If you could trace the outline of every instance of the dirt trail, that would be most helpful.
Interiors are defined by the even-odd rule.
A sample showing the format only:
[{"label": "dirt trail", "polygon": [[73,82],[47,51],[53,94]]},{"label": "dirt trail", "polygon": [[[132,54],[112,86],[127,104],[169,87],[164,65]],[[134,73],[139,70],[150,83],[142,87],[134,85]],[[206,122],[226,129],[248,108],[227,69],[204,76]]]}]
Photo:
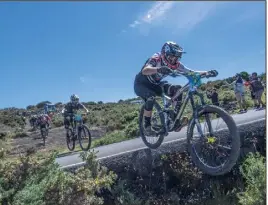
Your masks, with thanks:
[{"label": "dirt trail", "polygon": [[[30,148],[34,148],[41,151],[46,151],[61,148],[67,148],[65,138],[65,131],[64,127],[60,127],[51,129],[49,130],[49,134],[46,142],[46,146],[44,148],[41,136],[39,130],[31,132],[28,130],[30,130],[30,126],[25,127],[29,129],[25,129],[26,132],[28,136],[27,137],[17,138],[13,139],[11,143],[12,148],[10,154],[14,155],[25,152],[26,150]],[[93,139],[102,137],[106,132],[105,128],[92,128],[91,130],[90,128],[91,134]]]}]

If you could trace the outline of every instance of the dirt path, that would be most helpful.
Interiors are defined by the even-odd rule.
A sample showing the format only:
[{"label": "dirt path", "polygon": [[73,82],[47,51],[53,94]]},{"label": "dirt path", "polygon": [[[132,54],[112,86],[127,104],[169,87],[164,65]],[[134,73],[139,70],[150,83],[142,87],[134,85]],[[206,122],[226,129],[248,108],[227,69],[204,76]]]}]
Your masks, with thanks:
[{"label": "dirt path", "polygon": [[[12,140],[11,145],[12,146],[10,154],[15,155],[20,153],[24,153],[27,149],[32,148],[42,151],[46,151],[58,149],[63,149],[67,148],[65,138],[65,131],[64,127],[54,128],[49,130],[49,132],[45,147],[44,148],[41,136],[41,135],[39,130],[31,132],[29,131],[31,127],[27,127],[25,130],[28,136],[20,138],[16,138]],[[106,132],[105,128],[93,128],[95,129],[90,129],[91,133],[93,139],[102,137]]]}]

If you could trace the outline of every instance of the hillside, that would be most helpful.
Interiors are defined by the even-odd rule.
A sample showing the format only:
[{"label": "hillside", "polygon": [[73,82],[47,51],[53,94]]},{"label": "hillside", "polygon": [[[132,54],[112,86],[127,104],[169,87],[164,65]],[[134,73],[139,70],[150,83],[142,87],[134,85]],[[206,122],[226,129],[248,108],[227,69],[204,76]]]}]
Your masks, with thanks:
[{"label": "hillside", "polygon": [[[2,138],[8,135],[12,140],[10,144],[12,148],[10,154],[15,154],[21,151],[22,152],[31,147],[45,151],[50,150],[58,150],[61,152],[66,152],[65,131],[63,127],[63,118],[60,113],[60,112],[64,105],[60,102],[55,104],[57,110],[52,119],[53,124],[49,134],[48,141],[46,148],[42,147],[39,131],[32,131],[32,130],[29,124],[29,117],[33,114],[43,110],[44,104],[50,101],[44,101],[34,105],[29,105],[26,109],[8,108],[0,110],[0,137]],[[138,124],[138,117],[140,105],[135,102],[140,98],[132,98],[134,99],[120,100],[116,103],[90,102],[83,102],[90,112],[85,118],[85,122],[90,128],[94,139],[92,147],[121,141],[137,137],[139,135]],[[219,95],[220,105],[230,112],[236,112],[238,107],[232,87],[222,86],[233,81],[231,77],[227,79],[213,81],[209,81],[205,84],[201,85],[200,89],[205,95],[205,91],[212,88],[216,88]],[[253,106],[253,102],[251,99],[249,90],[246,87],[246,101],[249,108]],[[189,105],[186,109],[186,115],[190,115],[191,111]],[[246,80],[248,78],[248,74],[242,71],[242,73]],[[260,75],[264,81],[265,79],[265,74]],[[204,95],[207,103],[211,101]]]},{"label": "hillside", "polygon": [[[47,101],[34,105],[30,105],[25,109],[9,108],[0,110],[0,203],[19,205],[33,204],[86,205],[90,204],[99,205],[209,205],[231,205],[236,204],[247,205],[264,204],[266,199],[265,157],[265,153],[261,152],[262,156],[258,155],[250,155],[240,163],[226,176],[212,177],[205,175],[194,166],[186,153],[177,153],[161,156],[161,166],[152,170],[150,175],[143,176],[132,170],[127,170],[123,173],[114,173],[101,166],[97,161],[93,151],[80,154],[82,158],[86,162],[86,166],[75,171],[75,173],[65,172],[55,163],[56,151],[62,153],[66,152],[65,131],[63,125],[63,119],[60,113],[63,103],[56,103],[57,110],[53,118],[53,127],[50,131],[46,147],[42,146],[39,132],[32,130],[29,124],[29,118],[31,114],[39,112]],[[90,102],[83,103],[90,111],[85,120],[91,131],[94,138],[92,147],[121,141],[136,137],[138,133],[138,117],[140,104],[135,103],[140,99],[134,98],[126,100],[120,100],[116,103]],[[234,93],[231,88],[223,87],[224,80],[211,81],[201,86],[203,92],[214,87],[218,89],[220,104],[226,107],[230,113],[237,112]],[[249,107],[253,105],[248,89],[247,92],[247,103]],[[186,107],[186,114],[190,114],[190,108]],[[210,100],[205,97],[206,102]]]}]

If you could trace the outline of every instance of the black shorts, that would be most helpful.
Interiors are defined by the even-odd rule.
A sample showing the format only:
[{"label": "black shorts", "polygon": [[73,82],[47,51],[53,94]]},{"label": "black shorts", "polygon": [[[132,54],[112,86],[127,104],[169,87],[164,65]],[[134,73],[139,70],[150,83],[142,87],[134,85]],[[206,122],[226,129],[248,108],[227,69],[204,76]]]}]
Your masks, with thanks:
[{"label": "black shorts", "polygon": [[161,96],[163,91],[164,91],[164,94],[171,97],[177,92],[177,90],[181,88],[181,86],[179,85],[173,85],[167,82],[161,85],[152,84],[150,81],[145,78],[144,78],[141,80],[137,79],[137,76],[134,83],[134,90],[137,96],[141,97],[142,99],[146,101],[149,97],[152,97]]},{"label": "black shorts", "polygon": [[74,114],[72,113],[64,113],[64,124],[66,128],[70,126],[70,124],[73,124],[74,120]]}]

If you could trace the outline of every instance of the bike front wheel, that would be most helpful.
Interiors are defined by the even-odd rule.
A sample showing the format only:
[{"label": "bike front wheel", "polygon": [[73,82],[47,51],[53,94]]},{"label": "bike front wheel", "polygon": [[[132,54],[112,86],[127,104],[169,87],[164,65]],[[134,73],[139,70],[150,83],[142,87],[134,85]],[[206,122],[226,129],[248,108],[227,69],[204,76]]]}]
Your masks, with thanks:
[{"label": "bike front wheel", "polygon": [[[192,118],[190,122],[188,127],[187,134],[188,151],[194,163],[199,169],[205,173],[213,176],[226,174],[231,170],[236,163],[239,157],[240,153],[240,137],[237,126],[233,119],[226,111],[221,108],[217,106],[211,105],[205,105],[197,110],[197,118]],[[218,125],[217,120],[221,117],[226,124],[226,126],[221,124],[219,131],[214,131],[212,128],[213,125]],[[207,122],[208,131],[206,133],[200,130],[204,127]],[[221,145],[222,142],[225,142],[230,145]],[[193,143],[195,139],[197,139],[197,143]],[[210,152],[207,156],[206,154],[208,150]],[[209,115],[214,116],[210,119]],[[201,150],[200,154],[197,152]],[[196,125],[197,129],[194,129]],[[221,139],[224,137],[225,139]],[[215,159],[215,161],[211,161]]]},{"label": "bike front wheel", "polygon": [[69,129],[66,129],[66,140],[67,146],[70,151],[73,151],[75,148],[75,138],[73,134],[73,132],[71,128],[67,128]]},{"label": "bike front wheel", "polygon": [[81,125],[81,126],[78,130],[78,138],[80,146],[83,151],[88,151],[90,149],[91,145],[91,134],[88,127],[85,125]]}]

